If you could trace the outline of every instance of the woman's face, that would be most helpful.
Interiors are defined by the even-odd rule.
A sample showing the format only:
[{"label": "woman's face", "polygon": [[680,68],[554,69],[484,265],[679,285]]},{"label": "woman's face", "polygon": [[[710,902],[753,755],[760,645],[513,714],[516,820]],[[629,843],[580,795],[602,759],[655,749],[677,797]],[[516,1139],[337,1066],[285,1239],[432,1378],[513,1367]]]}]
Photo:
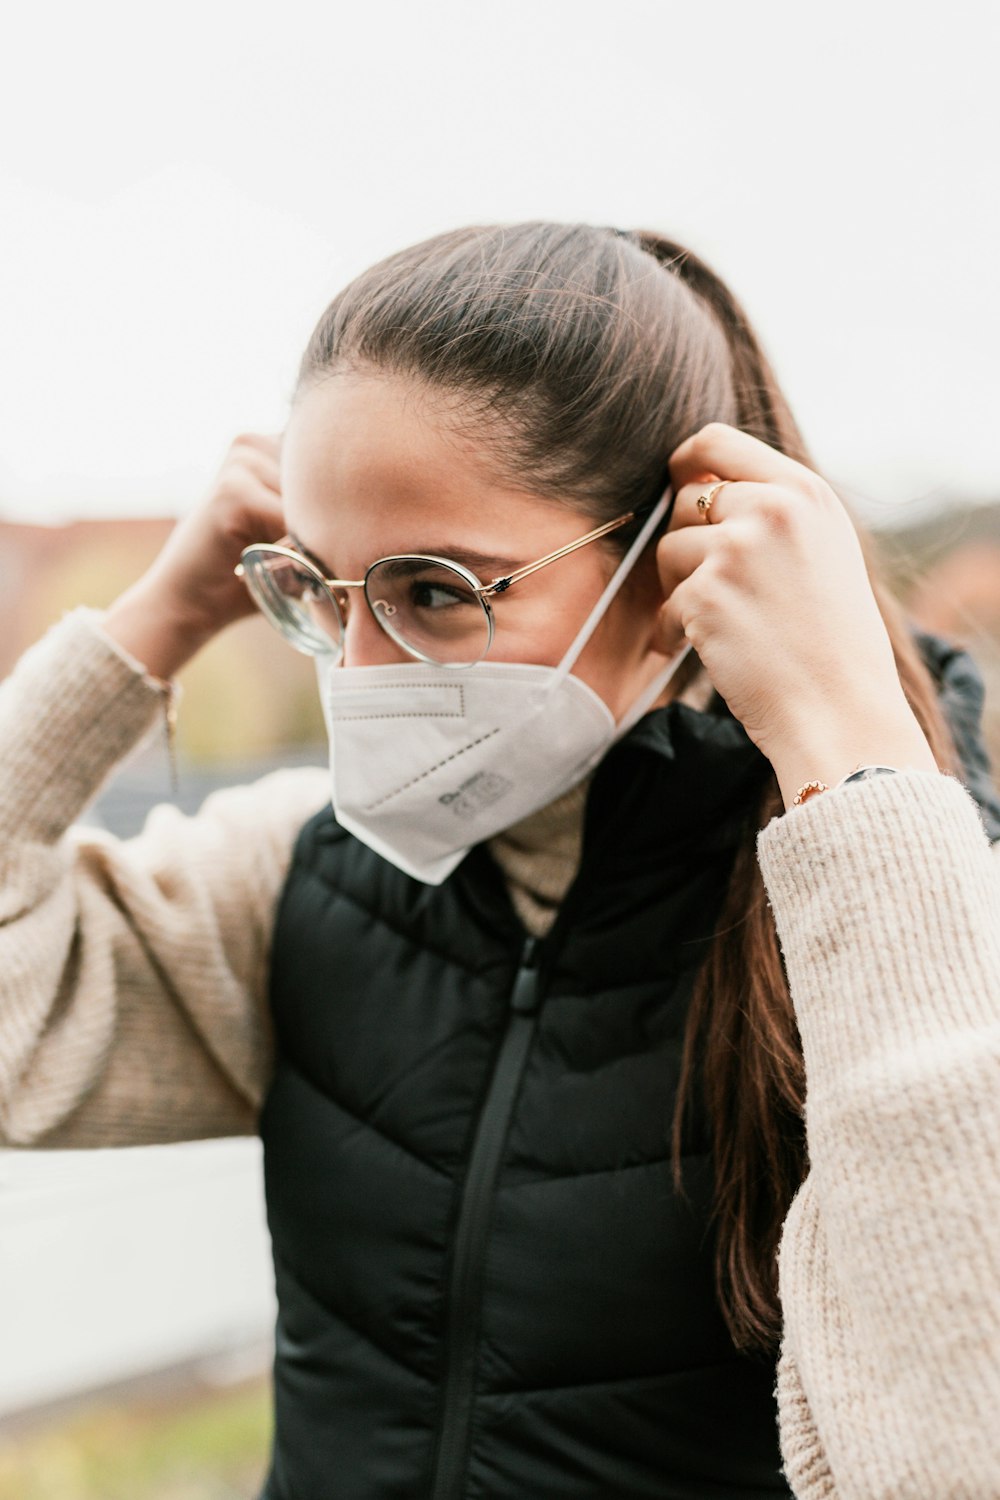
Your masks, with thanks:
[{"label": "woman's face", "polygon": [[[393,376],[343,373],[325,380],[299,396],[285,431],[281,455],[281,482],[287,530],[334,578],[361,578],[372,561],[389,554],[428,553],[464,563],[482,583],[515,570],[582,536],[599,523],[581,513],[496,481],[484,462],[485,448],[457,435],[417,382]],[[583,624],[616,565],[617,558],[599,540],[551,564],[492,599],[496,632],[487,660],[557,665]],[[652,544],[634,568],[572,670],[602,697],[618,719],[666,658],[651,648],[657,608],[661,602]],[[413,660],[375,623],[359,591],[351,591],[343,665],[364,666]]]}]

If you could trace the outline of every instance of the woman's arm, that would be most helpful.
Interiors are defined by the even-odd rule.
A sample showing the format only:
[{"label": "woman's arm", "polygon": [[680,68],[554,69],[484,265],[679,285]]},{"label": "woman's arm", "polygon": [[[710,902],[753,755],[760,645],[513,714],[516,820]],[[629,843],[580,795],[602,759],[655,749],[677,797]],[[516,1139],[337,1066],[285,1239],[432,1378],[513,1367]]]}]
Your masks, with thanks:
[{"label": "woman's arm", "polygon": [[990,846],[975,802],[952,776],[908,770],[822,794],[770,822],[758,836],[758,856],[777,928],[803,1045],[807,1081],[806,1124],[810,1171],[786,1218],[778,1262],[785,1325],[779,1388],[783,1452],[797,1493],[839,1496],[986,1496],[1000,1494],[1000,1098],[1000,845]]},{"label": "woman's arm", "polygon": [[[1000,868],[972,798],[955,778],[941,773],[899,677],[895,650],[852,519],[831,487],[805,464],[728,424],[712,422],[684,440],[669,458],[675,501],[670,526],[656,548],[663,595],[656,643],[665,654],[690,640],[721,698],[774,768],[788,810],[758,835],[758,855],[775,919],[803,1043],[810,1170],[785,1222],[779,1267],[786,1336],[778,1401],[789,1476],[806,1496],[908,1497],[1000,1495],[1000,1049]],[[790,808],[806,779],[836,783],[864,760],[898,766],[901,772],[828,791]]]},{"label": "woman's arm", "polygon": [[120,760],[163,718],[163,692],[113,640],[94,611],[76,610],[22,658],[0,695],[0,1144],[64,1148],[167,1141],[252,1132],[273,1062],[265,983],[273,912],[297,829],[329,796],[323,770],[284,770],[249,786],[218,792],[191,818],[166,805],[153,810],[141,835],[126,842],[96,830],[70,827]]}]

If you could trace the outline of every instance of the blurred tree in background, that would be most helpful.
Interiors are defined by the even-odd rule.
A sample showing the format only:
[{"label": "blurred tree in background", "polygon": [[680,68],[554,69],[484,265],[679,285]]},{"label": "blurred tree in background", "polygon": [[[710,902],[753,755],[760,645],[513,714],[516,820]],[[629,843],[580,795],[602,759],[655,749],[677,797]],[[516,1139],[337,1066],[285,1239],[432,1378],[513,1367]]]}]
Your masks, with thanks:
[{"label": "blurred tree in background", "polygon": [[220,1392],[195,1388],[167,1399],[84,1403],[74,1415],[25,1433],[0,1436],[0,1500],[255,1500],[266,1475],[272,1422],[270,1381],[265,1377]]}]

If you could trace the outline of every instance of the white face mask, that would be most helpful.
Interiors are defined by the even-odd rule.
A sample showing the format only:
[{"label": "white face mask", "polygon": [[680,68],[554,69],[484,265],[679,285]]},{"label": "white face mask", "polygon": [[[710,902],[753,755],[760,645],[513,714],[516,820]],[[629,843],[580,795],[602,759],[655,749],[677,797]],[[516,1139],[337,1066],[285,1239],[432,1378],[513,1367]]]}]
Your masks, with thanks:
[{"label": "white face mask", "polygon": [[576,638],[557,667],[485,660],[463,669],[421,663],[345,668],[330,658],[316,658],[321,696],[330,745],[333,807],[340,825],[403,871],[426,884],[440,885],[474,846],[543,807],[578,783],[656,700],[692,648],[689,642],[654,676],[618,724],[604,701],[570,670],[668,508],[671,492],[669,486],[641,529]]}]

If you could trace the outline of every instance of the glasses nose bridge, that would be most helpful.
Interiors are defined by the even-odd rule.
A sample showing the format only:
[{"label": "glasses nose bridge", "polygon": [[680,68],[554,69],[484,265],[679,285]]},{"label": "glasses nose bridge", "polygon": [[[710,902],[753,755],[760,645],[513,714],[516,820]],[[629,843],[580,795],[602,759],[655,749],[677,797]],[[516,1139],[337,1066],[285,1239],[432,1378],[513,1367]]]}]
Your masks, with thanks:
[{"label": "glasses nose bridge", "polygon": [[337,610],[340,615],[343,629],[346,630],[347,624],[352,612],[351,591],[359,589],[364,592],[364,581],[333,579],[324,578],[324,584],[334,600]]},{"label": "glasses nose bridge", "polygon": [[339,610],[343,617],[345,624],[351,611],[351,600],[349,589],[358,586],[353,581],[339,580],[326,580],[326,586],[332,594]]}]

